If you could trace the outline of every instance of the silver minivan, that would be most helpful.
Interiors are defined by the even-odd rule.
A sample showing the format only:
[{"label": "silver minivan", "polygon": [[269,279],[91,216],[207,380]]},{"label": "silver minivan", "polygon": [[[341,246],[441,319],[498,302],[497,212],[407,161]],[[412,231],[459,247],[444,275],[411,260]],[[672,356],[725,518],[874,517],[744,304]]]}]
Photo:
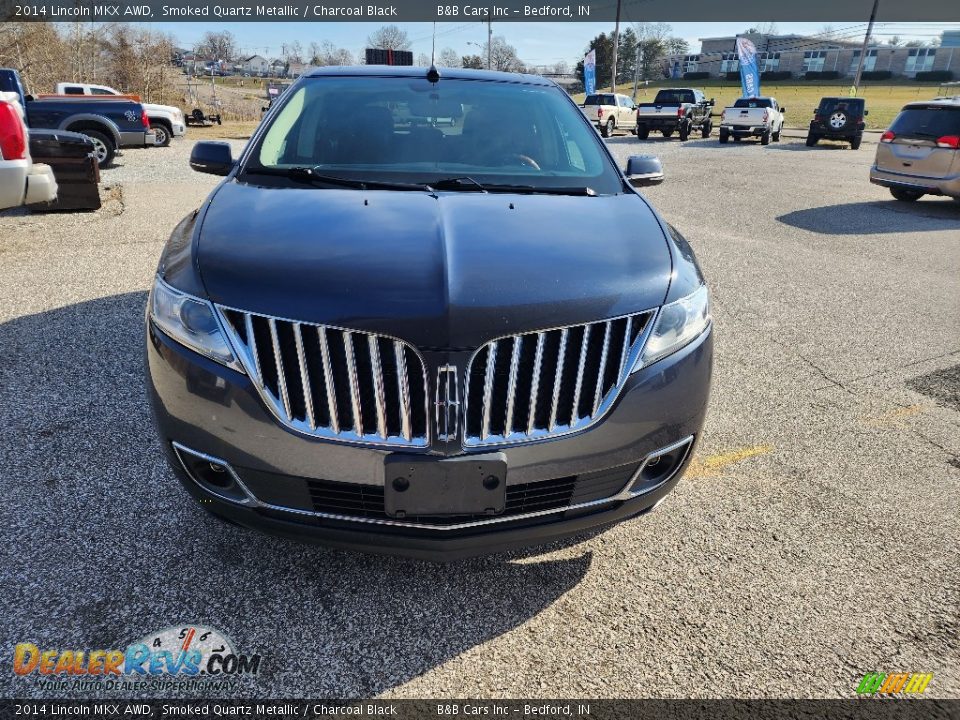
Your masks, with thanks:
[{"label": "silver minivan", "polygon": [[926,194],[949,196],[960,202],[960,96],[910,103],[904,107],[881,138],[870,174],[871,182],[888,188],[895,199],[911,203]]}]

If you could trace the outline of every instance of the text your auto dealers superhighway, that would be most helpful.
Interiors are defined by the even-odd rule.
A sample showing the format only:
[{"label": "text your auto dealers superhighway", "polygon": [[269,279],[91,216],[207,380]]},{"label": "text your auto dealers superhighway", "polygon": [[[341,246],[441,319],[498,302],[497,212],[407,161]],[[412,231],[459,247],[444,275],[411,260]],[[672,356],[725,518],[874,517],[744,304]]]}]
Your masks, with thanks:
[{"label": "text your auto dealers superhighway", "polygon": [[377,17],[397,17],[397,7],[392,5],[365,5],[349,7],[330,7],[321,5],[287,6],[243,5],[239,6],[227,5],[207,5],[200,7],[179,7],[163,6],[161,14],[166,17],[216,17],[220,18],[243,17]]}]

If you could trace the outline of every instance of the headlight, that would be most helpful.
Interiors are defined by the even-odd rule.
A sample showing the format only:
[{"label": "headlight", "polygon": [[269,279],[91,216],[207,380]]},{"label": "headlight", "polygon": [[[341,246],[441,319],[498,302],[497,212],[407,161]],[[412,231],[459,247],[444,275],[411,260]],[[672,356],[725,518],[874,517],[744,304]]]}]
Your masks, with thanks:
[{"label": "headlight", "polygon": [[175,341],[215,361],[240,372],[244,372],[228,341],[212,306],[209,302],[191,296],[174,289],[157,277],[154,284],[149,302],[151,319],[161,330]]},{"label": "headlight", "polygon": [[701,285],[697,290],[685,297],[662,307],[656,319],[655,325],[646,343],[635,369],[649,365],[677,351],[695,339],[709,326],[711,319],[709,295],[706,285]]}]

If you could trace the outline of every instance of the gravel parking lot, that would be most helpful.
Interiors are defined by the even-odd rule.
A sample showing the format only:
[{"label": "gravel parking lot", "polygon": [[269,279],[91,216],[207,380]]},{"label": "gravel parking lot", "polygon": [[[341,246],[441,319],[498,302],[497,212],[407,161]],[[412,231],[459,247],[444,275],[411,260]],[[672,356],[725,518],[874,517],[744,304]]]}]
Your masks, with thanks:
[{"label": "gravel parking lot", "polygon": [[[262,670],[222,696],[553,697],[851,697],[864,672],[934,672],[927,696],[960,698],[960,568],[957,561],[960,505],[960,204],[941,198],[901,204],[867,180],[874,145],[807,148],[796,137],[765,147],[750,141],[722,146],[715,140],[638,140],[624,135],[608,141],[619,160],[641,151],[661,155],[668,180],[645,192],[664,216],[692,242],[712,286],[717,331],[716,388],[697,464],[655,513],[563,545],[442,565],[353,554],[268,537],[224,525],[191,502],[162,461],[144,391],[142,356],[144,303],[162,244],[177,221],[200,204],[217,179],[188,170],[189,138],[165,149],[127,150],[103,176],[109,202],[95,214],[35,215],[13,211],[0,215],[0,530],[2,536],[0,645],[9,659],[15,643],[29,641],[46,648],[116,648],[168,626],[197,622],[223,630],[243,652],[263,654]],[[0,695],[50,697],[35,678],[15,678],[6,664],[0,673]],[[61,696],[111,696],[110,690],[61,689]],[[183,696],[177,689],[148,695]]]}]

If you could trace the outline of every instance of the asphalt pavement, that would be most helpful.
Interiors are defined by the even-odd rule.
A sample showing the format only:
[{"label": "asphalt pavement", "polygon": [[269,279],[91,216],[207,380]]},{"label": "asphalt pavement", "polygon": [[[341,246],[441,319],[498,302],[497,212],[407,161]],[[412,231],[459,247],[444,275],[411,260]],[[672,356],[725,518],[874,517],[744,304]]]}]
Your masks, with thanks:
[{"label": "asphalt pavement", "polygon": [[[0,634],[0,697],[50,697],[35,675],[21,679],[11,673],[12,647],[21,641],[58,649],[119,649],[160,628],[198,623],[219,629],[243,652],[262,654],[262,668],[220,696],[562,697],[851,697],[864,672],[933,672],[927,696],[960,698],[960,566],[960,203],[935,198],[904,205],[867,181],[873,146],[807,148],[797,138],[771,145],[617,136],[608,142],[618,158],[652,151],[663,159],[667,181],[644,194],[691,241],[712,288],[716,326],[716,381],[698,462],[654,513],[562,545],[441,565],[343,552],[257,534],[220,523],[191,502],[163,461],[145,396],[142,356],[144,303],[162,244],[177,221],[200,204],[217,179],[189,172],[189,139],[165,149],[127,150],[104,176],[109,201],[97,214],[0,214]],[[57,690],[61,697],[128,696],[99,687]],[[203,695],[174,688],[152,696]]]}]

